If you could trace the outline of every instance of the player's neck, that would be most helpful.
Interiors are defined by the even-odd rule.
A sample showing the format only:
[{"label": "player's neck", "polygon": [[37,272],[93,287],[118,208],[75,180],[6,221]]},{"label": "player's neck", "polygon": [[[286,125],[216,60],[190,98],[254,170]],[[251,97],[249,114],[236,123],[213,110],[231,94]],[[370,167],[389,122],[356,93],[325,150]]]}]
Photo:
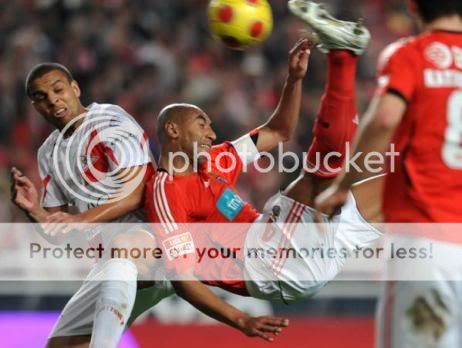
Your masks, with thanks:
[{"label": "player's neck", "polygon": [[442,30],[447,31],[462,32],[462,17],[455,15],[451,16],[448,16],[439,18],[424,26],[428,30]]},{"label": "player's neck", "polygon": [[[74,117],[73,117],[71,121],[72,123],[68,128],[65,133],[64,138],[66,138],[72,135],[75,131],[77,129],[82,125],[85,119],[85,117],[80,117],[83,115],[87,113],[88,109],[81,105],[78,114]],[[78,118],[77,121],[73,122],[74,118]],[[61,132],[64,129],[60,129]],[[66,128],[66,125],[65,127],[62,128]]]},{"label": "player's neck", "polygon": [[194,173],[194,169],[189,160],[186,163],[186,159],[182,156],[177,154],[180,152],[178,151],[171,150],[161,151],[161,155],[159,161],[160,168],[164,169],[171,175],[183,176],[192,174]]}]

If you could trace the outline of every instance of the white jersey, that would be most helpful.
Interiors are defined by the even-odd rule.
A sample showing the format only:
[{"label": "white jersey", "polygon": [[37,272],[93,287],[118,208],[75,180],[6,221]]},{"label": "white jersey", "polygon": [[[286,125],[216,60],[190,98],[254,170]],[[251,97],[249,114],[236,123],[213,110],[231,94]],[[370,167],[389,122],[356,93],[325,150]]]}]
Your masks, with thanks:
[{"label": "white jersey", "polygon": [[[120,178],[120,173],[127,168],[152,163],[147,137],[135,120],[124,110],[118,106],[110,104],[101,104],[93,103],[89,107],[87,112],[77,117],[71,122],[83,120],[82,124],[68,137],[63,136],[66,132],[68,125],[62,131],[56,130],[47,138],[38,151],[38,159],[40,176],[43,184],[42,206],[46,208],[67,205],[76,207],[79,213],[89,209],[114,200],[121,199],[130,193],[126,189],[122,192],[121,188],[127,181],[134,184],[133,189],[145,178],[145,172],[129,177]],[[122,222],[138,222],[144,220],[144,216],[141,210],[136,212],[127,214],[115,221]]]}]

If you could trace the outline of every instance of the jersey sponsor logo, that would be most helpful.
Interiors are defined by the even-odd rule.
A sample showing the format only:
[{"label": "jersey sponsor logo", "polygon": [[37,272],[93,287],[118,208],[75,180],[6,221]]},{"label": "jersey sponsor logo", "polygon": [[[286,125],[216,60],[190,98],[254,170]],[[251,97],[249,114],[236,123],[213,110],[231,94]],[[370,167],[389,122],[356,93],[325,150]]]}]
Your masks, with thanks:
[{"label": "jersey sponsor logo", "polygon": [[194,254],[195,250],[194,243],[191,234],[188,232],[187,232],[168,238],[163,241],[163,246],[166,252],[168,259],[171,261],[181,256],[189,254]]},{"label": "jersey sponsor logo", "polygon": [[244,207],[244,202],[235,192],[228,188],[221,195],[217,201],[216,206],[219,211],[230,221],[234,220],[239,213]]},{"label": "jersey sponsor logo", "polygon": [[440,69],[447,69],[453,64],[453,59],[450,48],[446,45],[442,43],[438,42],[434,42],[425,49],[425,55],[426,59]]}]

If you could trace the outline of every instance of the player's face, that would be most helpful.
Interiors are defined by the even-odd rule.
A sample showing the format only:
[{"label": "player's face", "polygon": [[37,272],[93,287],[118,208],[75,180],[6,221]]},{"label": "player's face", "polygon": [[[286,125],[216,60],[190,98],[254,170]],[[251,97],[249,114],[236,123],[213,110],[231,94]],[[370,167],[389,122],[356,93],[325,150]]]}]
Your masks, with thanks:
[{"label": "player's face", "polygon": [[80,101],[80,89],[75,81],[69,82],[66,75],[59,70],[53,70],[32,81],[30,88],[30,92],[32,103],[37,111],[50,123],[59,129],[62,129],[70,121],[85,111]]},{"label": "player's face", "polygon": [[195,146],[197,148],[196,153],[208,153],[210,150],[212,145],[216,138],[216,135],[212,128],[212,124],[210,119],[201,109],[192,109],[182,126],[182,134],[181,139],[182,147],[190,159],[193,159]]}]

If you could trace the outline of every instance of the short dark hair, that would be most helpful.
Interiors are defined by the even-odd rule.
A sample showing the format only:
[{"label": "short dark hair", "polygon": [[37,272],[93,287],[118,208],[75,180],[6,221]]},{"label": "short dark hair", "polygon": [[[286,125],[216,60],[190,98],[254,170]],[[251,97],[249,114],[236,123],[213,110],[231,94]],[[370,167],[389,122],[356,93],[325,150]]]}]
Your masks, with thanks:
[{"label": "short dark hair", "polygon": [[70,71],[63,65],[58,63],[50,62],[46,62],[38,64],[31,69],[28,74],[26,78],[25,85],[25,89],[27,96],[31,97],[30,90],[30,86],[34,80],[35,80],[52,71],[57,70],[63,72],[67,79],[69,83],[75,80],[74,79]]},{"label": "short dark hair", "polygon": [[441,17],[447,16],[456,15],[462,16],[462,0],[445,0],[441,1],[431,0],[414,0],[417,6],[418,12],[422,19],[425,23],[429,23]]},{"label": "short dark hair", "polygon": [[183,119],[183,118],[191,109],[195,109],[198,107],[192,104],[184,103],[174,103],[168,105],[161,110],[157,118],[157,137],[161,145],[165,137],[165,126],[168,121],[178,122]]}]

